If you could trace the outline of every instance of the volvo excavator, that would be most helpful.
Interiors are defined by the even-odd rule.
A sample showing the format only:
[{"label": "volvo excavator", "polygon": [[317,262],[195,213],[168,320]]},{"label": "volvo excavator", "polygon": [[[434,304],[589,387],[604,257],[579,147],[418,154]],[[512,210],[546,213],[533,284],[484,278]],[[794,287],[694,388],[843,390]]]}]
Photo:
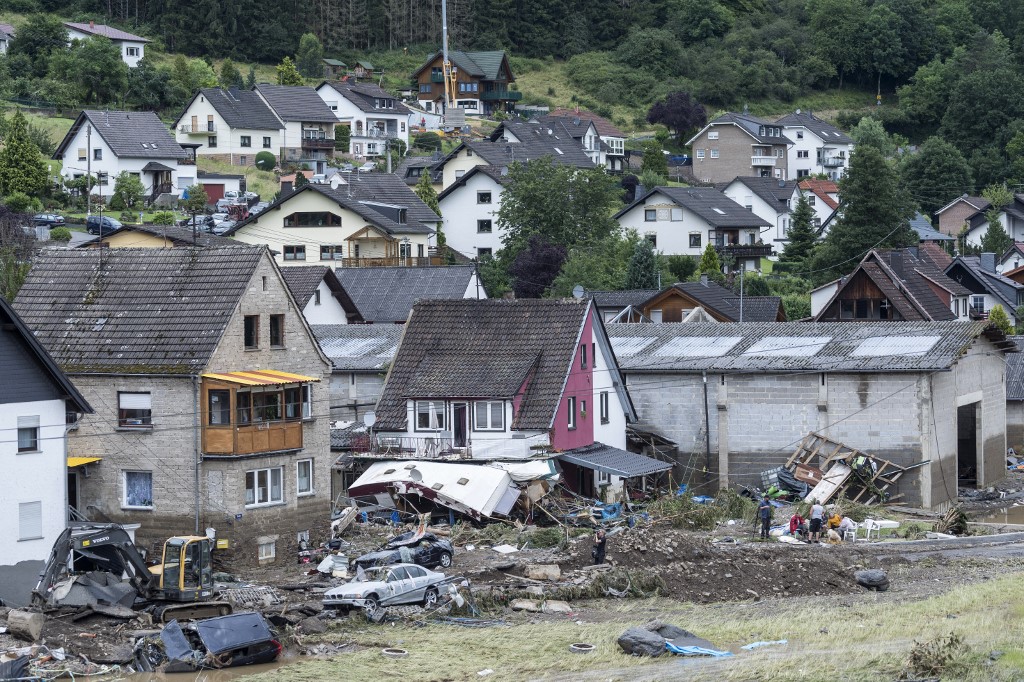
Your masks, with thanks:
[{"label": "volvo excavator", "polygon": [[[233,609],[230,603],[215,600],[210,537],[176,536],[164,541],[161,565],[149,566],[129,535],[120,525],[85,523],[66,528],[59,536],[43,569],[32,597],[33,604],[43,608],[82,604],[82,598],[99,602],[114,600],[125,606],[149,608],[163,623],[175,619],[199,619],[231,614]],[[76,582],[87,594],[69,599]],[[109,590],[109,586],[120,587],[123,580],[134,590]],[[97,581],[97,572],[104,576],[105,583]]]}]

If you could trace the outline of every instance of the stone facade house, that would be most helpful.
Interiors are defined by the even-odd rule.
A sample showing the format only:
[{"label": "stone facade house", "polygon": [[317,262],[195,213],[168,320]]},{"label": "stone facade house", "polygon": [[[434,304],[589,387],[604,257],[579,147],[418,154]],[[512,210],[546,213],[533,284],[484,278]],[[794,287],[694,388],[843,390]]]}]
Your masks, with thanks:
[{"label": "stone facade house", "polygon": [[94,407],[96,414],[84,416],[68,441],[71,456],[101,458],[80,482],[79,507],[86,517],[140,525],[135,538],[147,550],[172,535],[199,533],[210,527],[230,545],[225,557],[244,566],[280,560],[292,562],[300,536],[321,537],[326,525],[325,511],[331,498],[328,391],[331,368],[266,247],[238,245],[200,249],[45,250],[40,254],[18,296],[16,308],[39,339]]},{"label": "stone facade house", "polygon": [[31,588],[58,535],[64,530],[71,509],[77,506],[74,470],[85,462],[67,459],[66,428],[93,409],[4,298],[0,296],[0,370],[5,378],[0,394],[0,428],[6,436],[0,440],[0,461],[7,484],[0,489],[0,515],[8,521],[0,526],[0,599],[10,606],[27,604]]},{"label": "stone facade house", "polygon": [[1015,348],[999,330],[982,322],[923,322],[683,324],[610,324],[608,332],[642,423],[660,435],[677,443],[680,451],[699,453],[696,481],[717,481],[719,489],[761,485],[761,472],[783,465],[811,431],[904,467],[917,466],[902,477],[893,493],[901,504],[942,510],[957,502],[957,486],[985,488],[1005,476],[1006,420],[1006,373],[1003,355]]},{"label": "stone facade house", "polygon": [[1006,355],[1006,410],[1007,448],[1013,448],[1019,457],[1024,453],[1024,351],[1024,336],[1008,336],[1016,345],[1018,352]]},{"label": "stone facade house", "polygon": [[794,144],[784,133],[784,127],[747,114],[728,112],[711,121],[686,143],[693,149],[692,174],[697,181],[707,183],[728,182],[738,176],[768,177],[778,179],[788,179],[788,150]]}]

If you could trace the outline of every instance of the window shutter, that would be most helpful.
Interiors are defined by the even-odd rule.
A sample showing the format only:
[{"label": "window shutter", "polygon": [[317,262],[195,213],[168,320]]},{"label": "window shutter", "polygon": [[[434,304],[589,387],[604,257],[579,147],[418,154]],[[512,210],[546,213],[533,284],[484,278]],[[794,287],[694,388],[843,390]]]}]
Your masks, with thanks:
[{"label": "window shutter", "polygon": [[147,393],[119,393],[119,404],[121,409],[151,409],[151,394]]},{"label": "window shutter", "polygon": [[32,416],[19,416],[17,420],[17,426],[19,429],[24,428],[38,428],[40,424],[40,419],[38,415]]},{"label": "window shutter", "polygon": [[671,221],[683,221],[683,208],[671,208]]},{"label": "window shutter", "polygon": [[42,538],[42,508],[41,501],[37,501],[19,504],[19,539],[24,540]]}]

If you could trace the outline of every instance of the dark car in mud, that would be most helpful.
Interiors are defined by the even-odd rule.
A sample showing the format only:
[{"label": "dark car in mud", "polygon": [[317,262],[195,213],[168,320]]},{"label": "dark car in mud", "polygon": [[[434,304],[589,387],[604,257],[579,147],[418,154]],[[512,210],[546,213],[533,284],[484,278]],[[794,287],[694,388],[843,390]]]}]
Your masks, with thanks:
[{"label": "dark car in mud", "polygon": [[451,566],[454,549],[449,541],[441,539],[430,533],[419,535],[414,530],[392,538],[379,550],[357,557],[354,563],[357,568],[364,568],[402,563],[413,563],[429,568],[441,567],[446,568]]},{"label": "dark car in mud", "polygon": [[196,621],[183,627],[175,620],[170,621],[163,629],[158,637],[142,638],[136,648],[134,660],[139,669],[146,672],[189,672],[202,669],[232,667],[268,663],[273,661],[281,654],[282,646],[261,614],[256,612],[245,612]]}]

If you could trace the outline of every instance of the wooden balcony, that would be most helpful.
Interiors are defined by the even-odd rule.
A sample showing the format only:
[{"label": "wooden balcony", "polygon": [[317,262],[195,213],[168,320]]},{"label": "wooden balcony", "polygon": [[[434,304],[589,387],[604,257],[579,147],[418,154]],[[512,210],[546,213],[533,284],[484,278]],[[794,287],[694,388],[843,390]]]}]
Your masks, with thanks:
[{"label": "wooden balcony", "polygon": [[216,455],[244,455],[285,450],[298,449],[303,448],[303,421],[285,421],[259,422],[247,425],[232,425],[220,426],[208,425],[203,427],[203,450],[205,454]]}]

